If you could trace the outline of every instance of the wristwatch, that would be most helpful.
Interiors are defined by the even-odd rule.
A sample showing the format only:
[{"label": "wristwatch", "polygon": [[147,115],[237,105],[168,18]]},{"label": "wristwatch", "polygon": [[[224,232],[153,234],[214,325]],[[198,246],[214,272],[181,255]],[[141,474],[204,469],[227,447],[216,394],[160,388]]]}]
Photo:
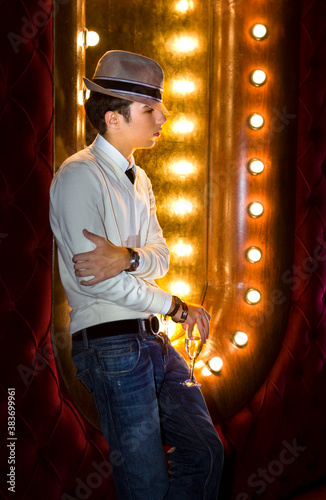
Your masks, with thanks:
[{"label": "wristwatch", "polygon": [[136,271],[139,266],[140,262],[140,256],[138,252],[131,248],[127,248],[130,254],[130,267],[124,271],[131,272]]}]

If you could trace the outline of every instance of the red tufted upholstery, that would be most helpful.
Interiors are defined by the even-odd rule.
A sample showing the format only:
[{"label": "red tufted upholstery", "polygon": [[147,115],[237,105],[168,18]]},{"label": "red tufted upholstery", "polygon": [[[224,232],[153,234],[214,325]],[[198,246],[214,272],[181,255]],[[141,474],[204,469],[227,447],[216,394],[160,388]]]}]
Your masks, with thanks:
[{"label": "red tufted upholstery", "polygon": [[[326,476],[326,322],[325,299],[326,271],[325,227],[326,221],[326,1],[304,0],[302,4],[301,28],[300,81],[299,99],[296,222],[295,254],[291,286],[293,294],[287,329],[279,356],[265,382],[250,403],[235,416],[223,425],[225,435],[235,448],[236,458],[233,499],[242,500],[254,498],[275,500],[296,489]],[[304,498],[326,498],[325,492],[313,497],[309,494]]]},{"label": "red tufted upholstery", "polygon": [[[0,4],[1,44],[1,90],[0,94],[1,154],[1,214],[0,241],[1,263],[0,286],[1,320],[1,355],[0,370],[1,392],[1,468],[0,489],[2,498],[57,500],[61,498],[107,498],[107,478],[110,472],[104,464],[108,449],[101,435],[82,420],[61,386],[52,350],[50,337],[51,309],[52,238],[48,220],[48,190],[52,178],[53,70],[52,0],[35,1],[2,0]],[[7,439],[7,387],[14,387],[16,391],[16,495],[8,492],[7,475],[9,471]]]},{"label": "red tufted upholstery", "polygon": [[[1,43],[0,80],[1,84],[0,101],[1,150],[0,253],[1,360],[0,365],[1,397],[1,465],[0,492],[2,498],[14,498],[7,490],[8,457],[7,438],[7,387],[16,387],[16,498],[30,500],[51,500],[85,498],[98,500],[115,497],[109,471],[104,463],[108,458],[108,449],[101,435],[82,419],[72,404],[58,375],[50,342],[52,243],[48,220],[48,190],[52,175],[52,126],[53,120],[52,83],[52,60],[53,44],[51,8],[51,0],[1,0],[0,5]],[[326,66],[326,43],[325,34],[326,0],[302,0],[300,104],[299,108],[296,243],[292,306],[281,352],[268,378],[252,400],[236,415],[222,425],[227,456],[227,469],[234,478],[232,499],[241,500],[253,498],[274,500],[322,478],[326,470],[326,370],[325,366],[326,344],[325,311],[326,253],[321,244],[325,236],[326,198],[325,174],[326,122],[325,98]],[[230,497],[224,484],[225,500]]]}]

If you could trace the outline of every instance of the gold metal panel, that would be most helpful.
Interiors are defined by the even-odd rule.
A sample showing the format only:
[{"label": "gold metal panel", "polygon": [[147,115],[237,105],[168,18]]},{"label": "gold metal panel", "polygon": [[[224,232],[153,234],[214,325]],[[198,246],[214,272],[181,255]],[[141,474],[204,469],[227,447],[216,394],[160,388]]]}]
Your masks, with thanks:
[{"label": "gold metal panel", "polygon": [[[171,250],[171,269],[159,285],[173,292],[175,283],[180,281],[189,286],[188,292],[180,293],[187,300],[204,303],[212,315],[210,340],[205,347],[200,359],[205,362],[215,356],[221,357],[224,363],[220,374],[205,376],[198,368],[196,372],[215,423],[235,413],[256,391],[266,376],[280,348],[286,322],[289,299],[289,282],[283,275],[291,269],[294,221],[294,181],[296,150],[296,89],[298,70],[298,30],[299,6],[295,0],[275,0],[272,10],[266,1],[244,0],[188,1],[188,10],[178,10],[179,2],[88,0],[86,4],[87,28],[100,34],[100,44],[86,50],[86,76],[91,78],[98,59],[108,50],[117,49],[133,51],[156,59],[165,70],[164,102],[171,113],[162,137],[153,150],[136,153],[136,160],[147,172],[152,181],[157,203],[158,216]],[[62,49],[62,61],[57,59],[62,80],[70,81],[70,89],[75,88],[75,67]],[[67,140],[64,133],[56,145],[61,160],[69,151],[66,145],[77,147],[76,137],[82,137],[74,123],[72,110],[71,119],[75,136]],[[250,28],[256,22],[264,22],[269,29],[267,38],[259,42],[250,37]],[[249,75],[256,66],[267,72],[267,83],[261,87],[254,87],[249,81]],[[262,130],[250,130],[246,120],[252,112],[260,112],[266,120]],[[247,169],[248,160],[258,156],[265,164],[265,171],[257,176],[250,175]],[[243,298],[248,287],[258,288],[263,298],[257,305],[248,305]],[[247,347],[236,349],[230,340],[237,329],[246,332],[249,338]],[[255,219],[249,217],[247,207],[252,200],[262,202],[265,210],[262,217]],[[246,250],[254,245],[262,249],[262,259],[255,265],[245,259]],[[186,161],[194,168],[190,173],[175,173],[172,163]],[[185,94],[179,93],[174,83],[179,78],[193,84]],[[65,96],[56,102],[56,112],[66,112],[69,90],[64,91]],[[175,126],[180,119],[194,124],[192,130],[176,131]],[[174,202],[182,200],[191,203],[182,215],[177,209]],[[181,243],[193,251],[179,256],[174,248]],[[87,143],[95,134],[87,127]],[[83,411],[92,422],[91,407]],[[182,351],[183,339],[178,339],[176,345]],[[56,28],[56,42],[63,30]],[[83,68],[78,64],[78,75],[82,76]],[[186,47],[188,42],[189,51],[176,49]],[[74,113],[80,113],[75,103]]]},{"label": "gold metal panel", "polygon": [[[54,30],[55,50],[54,68],[55,116],[54,155],[54,170],[55,172],[66,158],[85,146],[85,114],[83,106],[78,103],[78,96],[83,87],[82,80],[85,70],[85,49],[78,43],[79,37],[85,26],[85,4],[83,0],[72,0],[66,3],[55,2],[54,18],[55,22]],[[75,377],[75,368],[71,359],[71,337],[69,333],[69,309],[64,291],[60,280],[58,268],[57,253],[54,245],[53,282],[53,318],[52,337],[54,350],[62,377],[76,406],[94,425],[98,426],[98,419],[92,396],[86,390]]]}]

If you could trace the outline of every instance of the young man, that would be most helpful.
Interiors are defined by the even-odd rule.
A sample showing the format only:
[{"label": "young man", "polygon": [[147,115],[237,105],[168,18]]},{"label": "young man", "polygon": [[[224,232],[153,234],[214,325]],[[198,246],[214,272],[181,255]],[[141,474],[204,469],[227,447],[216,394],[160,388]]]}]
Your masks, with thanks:
[{"label": "young man", "polygon": [[[85,105],[87,115],[99,134],[92,145],[67,159],[55,177],[51,187],[50,219],[58,248],[60,273],[71,310],[70,330],[73,341],[72,355],[78,376],[93,393],[103,433],[110,446],[110,455],[118,500],[217,500],[223,459],[223,449],[198,387],[189,388],[181,384],[190,375],[187,363],[159,330],[158,314],[170,315],[175,322],[184,322],[190,336],[196,324],[204,343],[208,337],[210,316],[203,307],[186,303],[157,287],[154,281],[168,271],[169,252],[156,216],[155,201],[150,182],[144,171],[134,164],[133,153],[137,148],[151,148],[159,136],[168,114],[162,102],[163,71],[155,61],[139,55],[122,51],[109,51],[100,59],[92,81],[84,79],[92,94]],[[163,444],[173,447],[169,453],[169,474]]]}]

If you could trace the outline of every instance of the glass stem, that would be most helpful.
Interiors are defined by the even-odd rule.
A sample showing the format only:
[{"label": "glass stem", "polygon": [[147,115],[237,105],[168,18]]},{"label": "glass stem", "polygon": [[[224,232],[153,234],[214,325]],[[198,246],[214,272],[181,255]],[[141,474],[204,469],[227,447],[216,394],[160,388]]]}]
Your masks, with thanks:
[{"label": "glass stem", "polygon": [[195,358],[191,358],[190,369],[190,380],[194,382],[194,370]]}]

